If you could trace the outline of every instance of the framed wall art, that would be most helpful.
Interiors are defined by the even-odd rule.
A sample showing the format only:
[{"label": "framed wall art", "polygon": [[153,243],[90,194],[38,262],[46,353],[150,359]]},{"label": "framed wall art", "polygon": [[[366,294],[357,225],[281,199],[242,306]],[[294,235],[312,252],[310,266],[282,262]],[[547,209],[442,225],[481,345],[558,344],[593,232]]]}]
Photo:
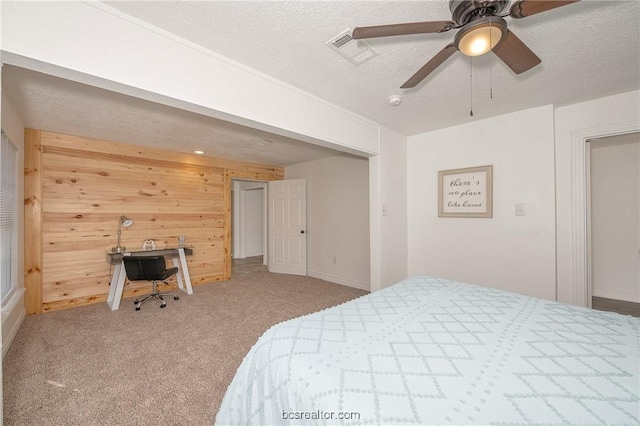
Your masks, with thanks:
[{"label": "framed wall art", "polygon": [[493,165],[438,171],[438,177],[439,190],[438,195],[438,217],[492,218],[492,183]]}]

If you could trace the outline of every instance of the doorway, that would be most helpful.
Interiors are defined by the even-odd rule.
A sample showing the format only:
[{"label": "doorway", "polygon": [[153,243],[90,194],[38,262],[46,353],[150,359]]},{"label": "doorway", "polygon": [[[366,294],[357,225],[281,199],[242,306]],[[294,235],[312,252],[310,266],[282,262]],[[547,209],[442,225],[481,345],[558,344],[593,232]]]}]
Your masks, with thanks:
[{"label": "doorway", "polygon": [[613,311],[628,315],[640,316],[640,132],[588,140],[587,160],[588,186],[587,230],[589,267],[588,276],[592,305],[594,309]]},{"label": "doorway", "polygon": [[232,276],[259,271],[266,271],[267,260],[267,209],[266,205],[267,199],[267,186],[266,182],[237,179],[232,179],[231,190],[232,219],[231,242],[232,264]]}]

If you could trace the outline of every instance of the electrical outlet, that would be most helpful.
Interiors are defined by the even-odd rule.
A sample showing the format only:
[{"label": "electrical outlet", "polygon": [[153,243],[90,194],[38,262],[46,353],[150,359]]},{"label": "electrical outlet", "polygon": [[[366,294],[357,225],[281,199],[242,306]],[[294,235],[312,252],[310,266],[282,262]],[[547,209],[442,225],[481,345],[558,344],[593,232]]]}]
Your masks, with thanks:
[{"label": "electrical outlet", "polygon": [[515,205],[515,215],[518,216],[525,216],[525,204],[523,203],[518,203],[516,204]]}]

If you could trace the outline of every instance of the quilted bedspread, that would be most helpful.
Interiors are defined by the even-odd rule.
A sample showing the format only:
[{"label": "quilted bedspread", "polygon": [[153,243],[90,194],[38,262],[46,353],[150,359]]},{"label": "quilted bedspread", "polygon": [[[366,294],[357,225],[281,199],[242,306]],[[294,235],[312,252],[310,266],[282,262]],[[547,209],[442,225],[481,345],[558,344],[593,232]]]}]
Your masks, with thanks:
[{"label": "quilted bedspread", "polygon": [[430,277],[416,277],[344,304],[278,324],[264,333],[244,359],[226,393],[216,419],[219,425],[324,424],[450,424],[509,425],[532,424],[559,425],[640,425],[640,319],[561,304],[497,290]]}]

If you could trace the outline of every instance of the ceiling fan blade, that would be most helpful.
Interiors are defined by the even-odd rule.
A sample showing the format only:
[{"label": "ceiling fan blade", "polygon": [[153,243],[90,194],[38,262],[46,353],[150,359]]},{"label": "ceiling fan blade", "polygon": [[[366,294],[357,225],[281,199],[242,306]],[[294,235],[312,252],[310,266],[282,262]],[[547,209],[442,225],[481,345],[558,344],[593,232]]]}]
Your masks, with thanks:
[{"label": "ceiling fan blade", "polygon": [[510,16],[513,18],[522,18],[533,15],[580,1],[581,0],[519,0],[513,4],[510,10]]},{"label": "ceiling fan blade", "polygon": [[519,74],[532,68],[541,63],[541,59],[532,51],[511,31],[508,29],[503,38],[493,49],[493,51],[514,73]]},{"label": "ceiling fan blade", "polygon": [[425,22],[421,22],[385,25],[361,27],[355,27],[351,35],[355,39],[360,39],[380,37],[404,35],[428,33],[436,33],[448,31],[456,26],[456,23],[452,21],[429,21]]},{"label": "ceiling fan blade", "polygon": [[438,53],[408,80],[400,87],[403,89],[416,87],[415,86],[423,80],[432,72],[450,57],[456,50],[454,43],[450,43]]}]

